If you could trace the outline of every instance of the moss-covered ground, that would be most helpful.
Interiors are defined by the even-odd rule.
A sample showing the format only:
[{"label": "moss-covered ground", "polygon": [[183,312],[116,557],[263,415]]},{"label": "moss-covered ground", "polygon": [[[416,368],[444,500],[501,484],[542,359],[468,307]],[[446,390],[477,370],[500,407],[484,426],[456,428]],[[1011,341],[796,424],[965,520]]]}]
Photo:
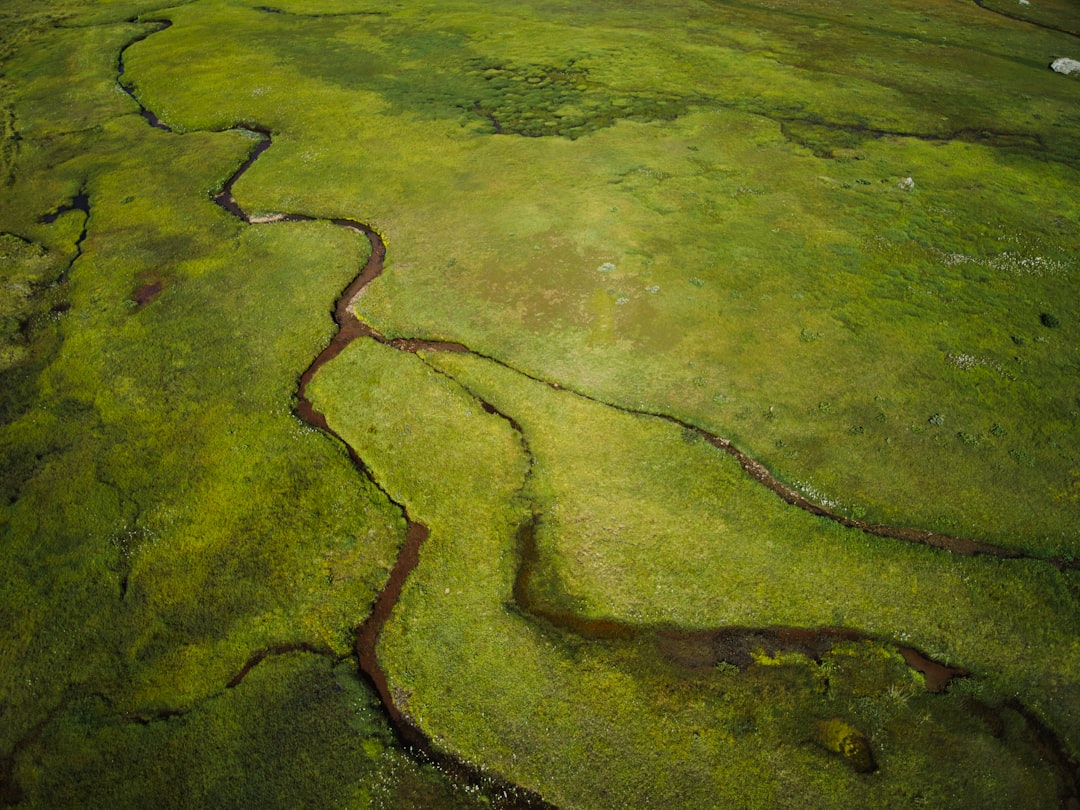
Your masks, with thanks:
[{"label": "moss-covered ground", "polygon": [[[437,357],[438,372],[414,357],[368,341],[350,349],[320,374],[315,392],[336,430],[366,458],[387,490],[433,531],[379,647],[401,709],[445,747],[540,791],[557,806],[768,807],[908,806],[913,802],[973,807],[1001,801],[1053,805],[1060,784],[1034,751],[1030,729],[1003,703],[1009,694],[1049,697],[1067,726],[1075,712],[1075,602],[1041,563],[1009,574],[1011,596],[997,592],[1000,562],[951,558],[851,535],[788,507],[744,477],[735,462],[722,457],[706,482],[675,469],[658,480],[656,467],[707,467],[693,455],[718,452],[671,429],[542,387],[487,362],[453,355]],[[777,651],[749,632],[750,659],[740,671],[731,640],[706,629],[830,626],[865,629],[869,638],[838,644],[816,661],[802,653]],[[932,695],[895,649],[895,643],[925,645],[933,639],[970,642],[969,650],[933,648],[932,653],[975,674],[943,695]],[[835,720],[859,729],[869,741],[878,771],[868,777],[830,750],[820,728]],[[540,514],[539,560],[523,553],[521,527]],[[535,594],[520,593],[521,565],[530,565]],[[734,525],[742,508],[756,516]]]},{"label": "moss-covered ground", "polygon": [[[1080,79],[1048,70],[1054,57],[1080,58],[1076,9],[1063,1],[675,2],[404,0],[194,0],[184,3],[10,0],[0,11],[0,802],[25,806],[468,806],[506,803],[499,783],[522,785],[557,807],[1052,807],[1077,799],[1080,749],[1080,299],[1076,292],[1080,238]],[[431,529],[376,647],[395,705],[439,753],[496,779],[477,790],[404,749],[357,666],[353,639],[393,567],[409,518]],[[333,336],[332,304],[370,255],[365,238],[330,221],[344,216],[371,225],[387,243],[385,271],[352,302],[355,314],[384,336],[455,342],[469,351],[405,351],[362,337],[315,375],[307,394],[341,441],[295,416],[297,379]],[[728,441],[805,499],[843,518],[976,540],[1018,557],[969,556],[864,533],[783,502],[706,437]],[[247,223],[211,201],[257,146],[255,128],[273,140],[232,190],[250,218],[289,212],[312,221]],[[912,649],[965,673],[940,691],[904,660]]]}]

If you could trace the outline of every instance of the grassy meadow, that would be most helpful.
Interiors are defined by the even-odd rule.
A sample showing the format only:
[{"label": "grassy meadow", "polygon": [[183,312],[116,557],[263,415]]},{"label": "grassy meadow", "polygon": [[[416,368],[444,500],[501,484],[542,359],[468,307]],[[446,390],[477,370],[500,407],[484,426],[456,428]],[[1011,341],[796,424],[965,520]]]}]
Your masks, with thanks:
[{"label": "grassy meadow", "polygon": [[[1068,2],[674,0],[670,3],[544,0],[190,0],[184,3],[10,0],[0,8],[0,757],[0,803],[22,807],[515,807],[524,793],[552,807],[1068,807],[1080,799],[1080,175],[1080,79],[1047,69],[1055,57],[1080,58],[1080,17]],[[410,519],[431,530],[375,647],[395,709],[428,740],[435,759],[406,747],[358,665],[355,636],[390,577]],[[385,341],[361,337],[315,374],[306,393],[336,436],[296,416],[298,378],[334,336],[333,303],[370,257],[369,241],[332,219],[363,221],[387,244],[385,269],[350,306]],[[728,441],[800,496],[842,518],[980,541],[1008,556],[970,556],[865,533],[785,503],[705,437]],[[259,144],[257,129],[273,141],[232,187],[249,224],[212,201]],[[961,674],[944,686],[909,663],[913,650]],[[428,342],[412,353],[385,342],[399,337]]]}]

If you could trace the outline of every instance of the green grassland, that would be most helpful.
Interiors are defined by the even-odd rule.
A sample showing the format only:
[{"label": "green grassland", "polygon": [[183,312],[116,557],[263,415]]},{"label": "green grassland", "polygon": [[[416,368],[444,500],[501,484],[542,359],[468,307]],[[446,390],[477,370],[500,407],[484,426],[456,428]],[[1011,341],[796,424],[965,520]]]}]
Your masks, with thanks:
[{"label": "green grassland", "polygon": [[[972,708],[974,697],[995,701],[1015,691],[1054,696],[1068,723],[1075,714],[1075,606],[1057,583],[1037,570],[1010,576],[1013,589],[1042,604],[1027,615],[1019,593],[1007,616],[992,585],[1002,572],[994,563],[942,561],[920,566],[917,551],[846,539],[766,493],[732,537],[715,517],[702,519],[703,499],[716,509],[735,512],[758,493],[733,463],[720,462],[706,494],[688,492],[669,500],[648,489],[665,486],[635,453],[635,444],[653,439],[647,458],[683,461],[696,450],[675,431],[552,391],[479,360],[439,356],[439,374],[416,358],[367,341],[348,350],[319,375],[314,395],[338,432],[365,457],[383,486],[433,531],[379,647],[401,708],[440,745],[536,789],[559,806],[902,807],[914,801],[972,807],[1010,801],[1053,802],[1054,776],[1039,767],[1024,733],[1009,719],[1009,731],[994,730]],[[745,670],[715,662],[708,637],[680,638],[678,630],[706,627],[820,626],[832,622],[908,643],[966,635],[969,651],[934,651],[979,673],[946,695],[931,695],[890,645],[870,640],[839,645],[817,662],[801,654],[758,654]],[[829,751],[818,728],[832,719],[852,725],[868,736],[881,770],[868,779]],[[541,550],[532,571],[544,594],[523,600],[515,583],[525,563],[519,529],[535,511],[559,524],[548,528],[560,547]],[[578,618],[606,620],[606,632],[555,627],[545,615],[564,611]],[[587,461],[565,452],[560,440],[591,450]],[[636,486],[634,513],[623,511],[621,493]],[[502,397],[516,406],[505,416],[488,413],[484,401],[502,410]],[[1015,659],[1021,645],[1044,660]],[[999,621],[980,630],[973,624],[992,613]],[[669,521],[670,537],[644,521]],[[400,406],[414,397],[426,405],[424,411]],[[562,488],[557,481],[576,474],[586,477]],[[603,498],[608,512],[580,502]],[[675,510],[692,523],[672,525]]]},{"label": "green grassland", "polygon": [[[176,11],[174,27],[129,50],[128,66],[147,105],[178,129],[214,129],[253,119],[279,132],[276,148],[247,175],[237,192],[251,209],[362,216],[392,242],[391,269],[356,305],[361,315],[389,335],[449,337],[543,377],[621,405],[672,414],[731,438],[784,479],[848,511],[880,521],[980,537],[1045,555],[1074,553],[1078,458],[1068,440],[1080,411],[1074,379],[1077,314],[1071,289],[1076,240],[1076,83],[1045,68],[1068,38],[946,3],[937,18],[895,6],[869,32],[853,33],[848,11],[819,5],[808,21],[800,11],[694,6],[695,20],[648,7],[515,6],[496,14],[486,7],[411,4],[402,13],[320,19],[227,7],[219,18],[198,5]],[[213,30],[251,23],[253,15],[273,46],[240,54],[217,46]],[[797,17],[769,38],[755,26]],[[494,137],[490,114],[504,133],[563,137]],[[851,54],[850,74],[840,74],[839,54]],[[985,40],[972,41],[972,13]],[[292,90],[299,80],[312,86],[302,97]],[[179,74],[171,60],[199,66]],[[865,41],[883,37],[879,55]]]},{"label": "green grassland", "polygon": [[[1080,79],[1047,70],[1056,56],[1080,57],[1076,9],[1063,2],[712,2],[337,0],[13,3],[0,8],[0,692],[0,802],[22,806],[511,806],[502,785],[519,784],[557,807],[1054,807],[1076,796],[1080,753],[1080,525],[1080,147]],[[376,648],[397,709],[444,755],[492,778],[476,789],[404,748],[357,668],[353,639],[393,567],[409,518],[431,530]],[[370,255],[366,239],[329,221],[343,216],[371,225],[387,243],[386,270],[353,301],[353,312],[383,335],[462,343],[469,351],[407,353],[364,337],[317,373],[308,391],[340,441],[295,416],[297,379],[333,336],[332,305]],[[969,557],[863,533],[784,503],[703,436],[723,437],[809,500],[843,517],[989,542],[1020,558]],[[302,214],[313,221],[247,224],[211,201],[256,146],[255,127],[273,139],[233,191],[248,215]],[[937,694],[903,659],[906,646],[968,673]],[[826,627],[816,647],[775,641]],[[149,126],[139,104],[172,130]]]}]

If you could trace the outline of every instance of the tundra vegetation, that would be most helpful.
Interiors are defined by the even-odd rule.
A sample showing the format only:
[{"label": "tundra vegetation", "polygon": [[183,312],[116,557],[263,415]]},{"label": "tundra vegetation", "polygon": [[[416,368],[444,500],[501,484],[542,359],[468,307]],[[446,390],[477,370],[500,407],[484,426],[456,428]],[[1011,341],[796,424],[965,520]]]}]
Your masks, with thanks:
[{"label": "tundra vegetation", "polygon": [[[9,0],[0,9],[0,652],[0,802],[17,806],[682,807],[1059,807],[1080,801],[1080,296],[1080,79],[1047,69],[1055,57],[1080,57],[1077,9],[1065,2],[678,0],[665,4],[603,0],[191,0],[185,3]],[[382,242],[384,269],[349,305],[367,330],[317,371],[304,391],[327,430],[297,417],[299,378],[335,335],[334,303]],[[356,637],[394,571],[401,589],[370,651],[385,687],[360,674]],[[417,523],[429,531],[402,583],[397,554]],[[240,215],[213,201],[228,183]],[[372,245],[345,218],[378,233]]]}]

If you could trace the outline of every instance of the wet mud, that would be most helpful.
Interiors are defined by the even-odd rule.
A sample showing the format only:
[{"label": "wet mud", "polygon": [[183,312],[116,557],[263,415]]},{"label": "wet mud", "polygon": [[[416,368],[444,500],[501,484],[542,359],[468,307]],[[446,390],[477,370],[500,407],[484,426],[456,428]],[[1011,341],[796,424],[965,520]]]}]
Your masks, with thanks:
[{"label": "wet mud", "polygon": [[137,289],[132,298],[135,303],[137,308],[142,308],[154,300],[161,292],[164,288],[164,283],[160,279],[144,284]]}]

